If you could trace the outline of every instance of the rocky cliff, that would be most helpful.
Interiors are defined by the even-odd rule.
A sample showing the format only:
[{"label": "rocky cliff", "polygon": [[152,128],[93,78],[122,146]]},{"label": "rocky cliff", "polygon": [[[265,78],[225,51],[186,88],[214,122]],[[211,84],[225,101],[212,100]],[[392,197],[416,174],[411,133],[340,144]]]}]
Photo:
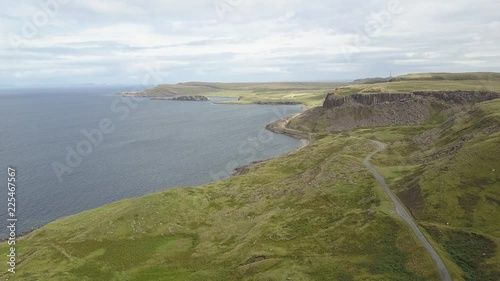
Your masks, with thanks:
[{"label": "rocky cliff", "polygon": [[354,94],[349,96],[341,97],[336,96],[333,94],[328,94],[322,106],[326,108],[331,108],[343,106],[364,105],[369,106],[386,103],[397,103],[410,101],[424,98],[429,98],[442,101],[461,103],[475,103],[500,98],[500,94],[491,92],[459,91],[438,91],[434,92],[418,91],[420,92],[404,93],[383,93],[361,94]]},{"label": "rocky cliff", "polygon": [[405,100],[411,99],[413,95],[410,93],[377,93],[375,94],[354,94],[349,96],[343,97],[338,97],[333,94],[328,94],[323,104],[323,107],[329,108],[341,106],[345,104],[350,104],[357,103],[363,105],[371,105],[380,104],[386,102],[399,102]]},{"label": "rocky cliff", "polygon": [[416,96],[427,97],[431,97],[435,98],[439,100],[457,102],[461,103],[468,102],[476,103],[494,99],[500,98],[500,94],[491,92],[467,91],[446,91],[428,92],[421,91],[412,93]]},{"label": "rocky cliff", "polygon": [[209,101],[209,100],[206,96],[196,95],[194,96],[181,96],[175,97],[171,100],[182,101]]},{"label": "rocky cliff", "polygon": [[384,126],[403,126],[414,125],[424,122],[433,116],[436,120],[447,118],[450,112],[469,108],[480,102],[500,98],[500,94],[491,92],[457,91],[421,91],[406,93],[389,93],[355,94],[347,96],[337,96],[329,93],[322,106],[309,110],[292,121],[289,127],[293,129],[312,132],[319,132],[324,131],[335,132],[359,128],[364,128]]}]

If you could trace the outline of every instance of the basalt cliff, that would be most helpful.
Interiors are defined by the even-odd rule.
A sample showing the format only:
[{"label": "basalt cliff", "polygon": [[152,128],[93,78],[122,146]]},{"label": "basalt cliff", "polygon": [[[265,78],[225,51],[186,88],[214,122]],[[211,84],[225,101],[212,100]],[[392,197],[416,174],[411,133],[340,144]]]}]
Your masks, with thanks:
[{"label": "basalt cliff", "polygon": [[193,96],[181,96],[175,97],[171,100],[180,101],[209,101],[210,99],[205,96],[197,95]]},{"label": "basalt cliff", "polygon": [[500,97],[499,93],[485,92],[463,91],[443,91],[435,92],[431,91],[427,92],[423,91],[407,93],[384,93],[362,94],[355,94],[343,97],[338,97],[333,94],[328,94],[323,104],[323,107],[328,108],[338,107],[343,105],[352,106],[357,104],[360,105],[371,106],[386,103],[399,103],[412,102],[424,99],[433,99],[446,102],[461,103],[475,103],[495,99]]},{"label": "basalt cliff", "polygon": [[384,126],[390,126],[415,125],[431,119],[441,120],[455,111],[470,107],[479,102],[500,98],[500,94],[492,92],[462,91],[419,91],[407,93],[379,93],[355,94],[347,96],[337,96],[333,94],[328,94],[322,107],[313,108],[292,121],[289,125],[290,128],[312,132],[326,131],[335,132],[358,128],[364,128]]}]

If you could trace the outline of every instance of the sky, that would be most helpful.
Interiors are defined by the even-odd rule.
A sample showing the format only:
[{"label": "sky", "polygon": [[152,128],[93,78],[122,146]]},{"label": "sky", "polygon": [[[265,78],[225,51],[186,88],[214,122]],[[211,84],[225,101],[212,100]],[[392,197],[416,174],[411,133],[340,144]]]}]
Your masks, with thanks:
[{"label": "sky", "polygon": [[16,1],[0,0],[0,85],[50,85],[87,83],[108,84],[140,84],[146,81],[145,77],[155,77],[147,83],[155,84],[194,81],[241,82],[304,81],[343,81],[367,77],[384,77],[419,72],[500,71],[500,0],[444,0],[440,1],[388,0],[341,1],[335,0],[151,0],[34,0]]}]

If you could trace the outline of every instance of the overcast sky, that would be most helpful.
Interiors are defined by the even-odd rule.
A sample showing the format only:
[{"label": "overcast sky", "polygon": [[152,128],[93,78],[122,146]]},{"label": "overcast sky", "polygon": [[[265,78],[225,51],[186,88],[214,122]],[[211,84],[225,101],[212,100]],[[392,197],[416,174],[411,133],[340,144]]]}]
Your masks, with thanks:
[{"label": "overcast sky", "polygon": [[23,85],[33,84],[104,83],[140,84],[149,71],[156,72],[157,83],[173,83],[189,81],[336,81],[367,77],[395,75],[414,72],[500,71],[500,0],[448,0],[444,1],[382,0],[347,1],[327,0],[138,0],[37,0],[16,1],[0,0],[0,84]]}]

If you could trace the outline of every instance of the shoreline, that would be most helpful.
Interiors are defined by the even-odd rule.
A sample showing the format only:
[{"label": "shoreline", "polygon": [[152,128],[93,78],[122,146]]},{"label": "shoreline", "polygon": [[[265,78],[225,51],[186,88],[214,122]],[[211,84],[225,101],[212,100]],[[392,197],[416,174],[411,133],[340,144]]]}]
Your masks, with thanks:
[{"label": "shoreline", "polygon": [[[301,114],[305,111],[305,107],[302,107],[302,112],[289,115],[283,118],[268,124],[265,128],[273,133],[278,134],[282,134],[287,135],[300,141],[299,145],[294,149],[284,154],[264,160],[254,161],[252,163],[238,167],[234,171],[228,178],[222,179],[223,180],[236,176],[245,174],[249,172],[249,168],[255,165],[269,161],[289,154],[294,153],[308,146],[312,143],[311,137],[302,132],[287,128],[286,129],[286,125],[291,120]],[[124,200],[125,199],[121,199],[95,208],[87,210],[82,211],[71,215],[63,216],[54,220],[48,222],[40,226],[34,227],[27,231],[25,231],[20,234],[16,235],[16,239],[21,239],[25,237],[35,231],[40,229],[49,224],[60,219],[80,214],[83,212],[91,210],[98,208]],[[0,243],[8,242],[8,237],[6,238],[0,238]],[[139,198],[151,194],[155,193],[155,192],[136,197]],[[199,187],[206,184],[202,184],[194,187]],[[162,192],[161,190],[156,192]],[[209,182],[208,184],[213,182]]]},{"label": "shoreline", "polygon": [[276,121],[267,125],[266,129],[274,133],[287,135],[289,136],[300,140],[306,142],[306,145],[313,141],[309,133],[293,129],[288,128],[287,126],[291,120],[297,117],[303,113],[304,111],[302,112],[289,115],[282,119]]},{"label": "shoreline", "polygon": [[[299,106],[303,112],[309,108],[305,103],[298,101],[250,101],[240,102],[238,98],[216,95],[206,95],[207,99],[208,97],[211,102],[211,98],[215,98],[228,99],[227,101],[214,101],[213,104],[222,105],[246,105],[250,104],[257,105],[294,105]],[[175,100],[176,97],[184,97],[179,95],[163,96],[153,96],[143,95],[142,92],[134,93],[130,93],[124,92],[126,93],[116,93],[122,97],[131,98],[139,98],[151,100],[168,101]],[[188,96],[193,96],[191,95],[185,95]]]},{"label": "shoreline", "polygon": [[233,172],[230,177],[241,175],[248,173],[251,167],[258,164],[262,163],[293,153],[297,152],[313,143],[312,138],[306,133],[291,129],[287,128],[286,125],[294,118],[298,116],[304,112],[303,110],[301,113],[297,113],[289,115],[283,118],[269,124],[264,127],[268,130],[276,134],[283,134],[299,140],[299,145],[293,150],[285,154],[275,157],[264,160],[259,161],[255,161],[249,164],[238,167]]}]

